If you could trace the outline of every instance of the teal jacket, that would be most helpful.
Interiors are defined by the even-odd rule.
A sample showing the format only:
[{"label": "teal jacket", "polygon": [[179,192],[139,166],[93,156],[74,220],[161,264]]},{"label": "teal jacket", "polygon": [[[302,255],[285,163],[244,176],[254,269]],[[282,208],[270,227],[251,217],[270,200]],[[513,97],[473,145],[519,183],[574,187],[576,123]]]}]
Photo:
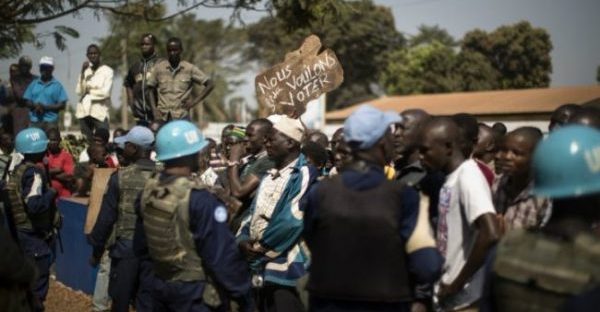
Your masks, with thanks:
[{"label": "teal jacket", "polygon": [[[308,250],[301,238],[303,227],[303,217],[305,202],[304,198],[315,181],[318,174],[316,169],[307,163],[305,156],[301,154],[279,199],[272,214],[268,225],[259,241],[260,246],[268,250],[264,256],[250,262],[250,267],[255,274],[263,274],[264,280],[277,284],[295,287],[297,279],[305,275],[310,260]],[[256,205],[256,197],[247,212],[237,236],[237,242],[249,240],[250,226]],[[262,186],[262,181],[258,191],[259,193]]]}]

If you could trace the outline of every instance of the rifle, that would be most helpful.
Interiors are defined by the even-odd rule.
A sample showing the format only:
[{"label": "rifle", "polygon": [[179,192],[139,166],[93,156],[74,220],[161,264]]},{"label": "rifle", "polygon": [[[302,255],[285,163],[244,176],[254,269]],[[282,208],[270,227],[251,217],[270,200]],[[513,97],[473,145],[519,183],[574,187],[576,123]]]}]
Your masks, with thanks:
[{"label": "rifle", "polygon": [[[57,240],[59,244],[60,253],[64,253],[62,238],[60,233],[60,229],[62,226],[62,217],[59,212],[57,207],[55,199],[52,199],[50,208],[52,212],[52,218],[53,218],[51,226],[52,227],[48,236],[50,237],[54,234],[56,234]],[[50,173],[49,169],[48,158],[44,156],[43,161],[45,171],[47,186],[49,189],[51,186]],[[56,219],[58,213],[58,221]]]},{"label": "rifle", "polygon": [[8,161],[5,170],[2,175],[2,180],[0,180],[1,189],[0,198],[4,205],[4,213],[6,217],[6,223],[8,226],[9,231],[16,243],[20,246],[16,228],[12,214],[12,206],[8,194],[6,187],[6,179],[8,174],[9,168],[12,162],[12,156]]}]

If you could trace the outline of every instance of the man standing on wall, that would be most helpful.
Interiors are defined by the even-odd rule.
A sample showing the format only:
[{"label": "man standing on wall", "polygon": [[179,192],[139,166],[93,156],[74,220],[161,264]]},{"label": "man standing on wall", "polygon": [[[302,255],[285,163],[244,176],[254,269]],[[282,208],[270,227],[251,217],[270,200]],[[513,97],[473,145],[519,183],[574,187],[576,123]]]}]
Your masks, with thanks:
[{"label": "man standing on wall", "polygon": [[167,51],[168,59],[159,61],[155,66],[153,71],[147,79],[147,86],[154,87],[158,90],[158,96],[154,118],[157,122],[164,123],[174,119],[190,119],[189,110],[194,107],[209,95],[214,87],[213,83],[208,76],[194,65],[188,62],[181,60],[181,55],[183,48],[181,40],[173,37],[168,40],[166,49]]},{"label": "man standing on wall", "polygon": [[53,77],[54,61],[52,57],[45,56],[40,59],[40,77],[33,80],[29,85],[24,93],[23,97],[29,110],[30,121],[32,126],[44,129],[53,128],[58,128],[58,113],[65,108],[68,98],[65,90],[60,82]]},{"label": "man standing on wall", "polygon": [[82,133],[90,145],[93,143],[93,134],[97,128],[102,128],[109,129],[108,118],[108,111],[110,104],[110,98],[114,72],[109,66],[101,64],[100,51],[98,45],[92,44],[87,47],[87,55],[88,61],[83,63],[82,70],[79,80],[76,87],[76,92],[79,97],[79,102],[76,108],[76,116],[79,120]]},{"label": "man standing on wall", "polygon": [[133,65],[129,70],[124,82],[127,93],[128,104],[138,125],[148,126],[154,119],[154,112],[155,106],[150,104],[151,98],[156,98],[156,89],[148,87],[148,79],[151,74],[151,70],[156,63],[160,60],[155,51],[156,37],[149,33],[142,35],[140,45],[142,56],[141,60]]}]

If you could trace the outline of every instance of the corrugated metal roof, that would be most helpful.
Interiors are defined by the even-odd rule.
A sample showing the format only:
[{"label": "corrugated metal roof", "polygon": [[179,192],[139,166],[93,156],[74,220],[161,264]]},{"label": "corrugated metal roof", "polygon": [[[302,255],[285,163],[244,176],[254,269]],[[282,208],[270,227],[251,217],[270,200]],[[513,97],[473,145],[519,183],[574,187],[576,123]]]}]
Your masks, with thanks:
[{"label": "corrugated metal roof", "polygon": [[584,104],[584,103],[600,99],[600,85],[593,86],[582,86],[547,88],[533,89],[489,91],[418,95],[400,96],[387,96],[364,102],[339,110],[329,112],[325,115],[327,120],[343,120],[362,104],[370,104],[380,109],[387,111],[391,110],[399,112],[413,108],[420,108],[434,115],[450,115],[461,112],[468,113],[478,116],[487,115],[513,115],[549,113],[561,105],[568,103]]}]

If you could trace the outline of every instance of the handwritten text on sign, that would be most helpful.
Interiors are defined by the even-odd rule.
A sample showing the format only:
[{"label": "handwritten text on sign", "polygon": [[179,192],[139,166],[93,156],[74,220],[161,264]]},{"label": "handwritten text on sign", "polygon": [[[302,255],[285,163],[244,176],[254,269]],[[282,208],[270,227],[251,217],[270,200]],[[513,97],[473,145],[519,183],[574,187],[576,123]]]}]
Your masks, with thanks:
[{"label": "handwritten text on sign", "polygon": [[259,101],[274,113],[288,113],[293,110],[297,114],[304,113],[308,102],[317,98],[322,94],[338,87],[343,82],[343,70],[335,54],[328,49],[317,55],[321,46],[320,41],[315,35],[307,38],[300,49],[288,54],[285,61],[264,72],[256,77],[256,89]]}]

